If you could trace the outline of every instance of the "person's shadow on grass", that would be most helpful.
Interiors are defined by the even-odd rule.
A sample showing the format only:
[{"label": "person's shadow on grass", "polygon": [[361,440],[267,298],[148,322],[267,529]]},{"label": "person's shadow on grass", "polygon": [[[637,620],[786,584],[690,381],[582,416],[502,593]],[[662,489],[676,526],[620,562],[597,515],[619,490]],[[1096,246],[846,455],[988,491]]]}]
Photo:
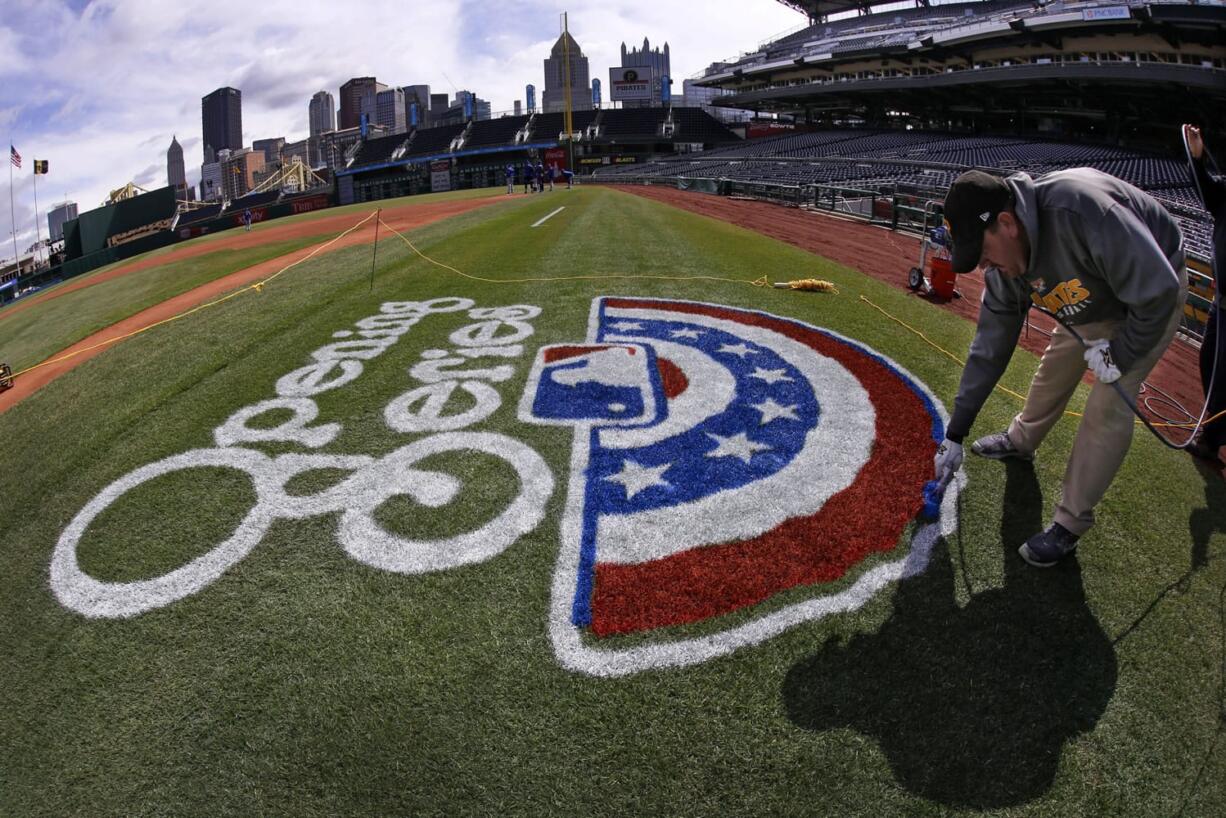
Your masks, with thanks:
[{"label": "person's shadow on grass", "polygon": [[[1189,532],[1191,536],[1191,550],[1187,572],[1163,592],[1125,634],[1136,628],[1144,618],[1166,595],[1172,587],[1187,594],[1195,574],[1210,563],[1209,544],[1212,535],[1217,532],[1226,532],[1226,483],[1219,467],[1212,467],[1200,460],[1195,460],[1196,467],[1205,483],[1205,507],[1193,509],[1189,517]],[[1218,720],[1217,727],[1184,794],[1180,815],[1186,814],[1189,805],[1202,788],[1207,770],[1226,734],[1226,635],[1223,635],[1218,657],[1224,671],[1217,698]],[[1218,605],[1222,622],[1226,624],[1226,585],[1218,592]]]},{"label": "person's shadow on grass", "polygon": [[791,668],[781,690],[787,715],[796,725],[815,732],[849,727],[876,739],[902,788],[943,805],[988,808],[1021,805],[1045,794],[1053,782],[1062,748],[1072,737],[1092,729],[1110,701],[1116,685],[1117,665],[1110,639],[1088,609],[1076,558],[1044,571],[1030,567],[1016,553],[1018,546],[1042,527],[1044,503],[1031,465],[1009,462],[1001,527],[1004,587],[977,592],[963,609],[955,603],[955,576],[946,542],[937,543],[927,571],[898,585],[892,615],[876,634],[857,636],[842,644],[830,644]]},{"label": "person's shadow on grass", "polygon": [[1189,518],[1189,530],[1192,541],[1192,548],[1190,556],[1190,571],[1195,572],[1207,565],[1209,560],[1209,541],[1214,532],[1226,532],[1226,483],[1219,468],[1214,468],[1194,458],[1194,463],[1204,482],[1205,506],[1193,510]]}]

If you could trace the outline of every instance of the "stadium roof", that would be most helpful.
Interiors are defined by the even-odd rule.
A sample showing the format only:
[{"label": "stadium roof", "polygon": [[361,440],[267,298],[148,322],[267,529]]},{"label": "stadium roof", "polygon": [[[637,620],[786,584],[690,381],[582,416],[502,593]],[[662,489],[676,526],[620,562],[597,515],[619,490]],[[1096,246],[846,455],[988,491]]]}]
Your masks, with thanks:
[{"label": "stadium roof", "polygon": [[[833,14],[856,10],[866,13],[876,6],[895,4],[900,0],[777,0],[785,5],[804,13],[812,20],[821,20]],[[926,7],[930,5],[930,0],[915,0],[915,6]]]}]

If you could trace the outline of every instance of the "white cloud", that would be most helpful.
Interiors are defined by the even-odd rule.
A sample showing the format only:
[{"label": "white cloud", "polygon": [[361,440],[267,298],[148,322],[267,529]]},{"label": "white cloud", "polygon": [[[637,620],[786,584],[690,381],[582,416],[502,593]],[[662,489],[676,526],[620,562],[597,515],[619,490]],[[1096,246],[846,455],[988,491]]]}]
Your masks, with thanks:
[{"label": "white cloud", "polygon": [[[137,178],[154,186],[165,183],[165,152],[174,134],[183,145],[190,183],[200,177],[200,97],[226,84],[243,91],[243,142],[275,136],[295,140],[307,135],[307,105],[312,94],[322,88],[338,96],[338,87],[350,77],[372,75],[394,86],[428,82],[436,94],[466,88],[491,101],[494,111],[509,110],[530,82],[543,92],[543,62],[558,35],[561,11],[568,10],[570,30],[589,59],[590,76],[607,82],[608,68],[619,63],[619,44],[639,45],[646,35],[654,47],[669,41],[677,95],[682,81],[710,63],[756,47],[759,41],[804,24],[804,17],[779,3],[720,0],[699,5],[672,0],[618,7],[594,0],[468,0],[459,4],[448,0],[378,0],[349,4],[300,0],[183,0],[174,4],[149,0],[98,0],[59,5],[31,0],[10,0],[0,35],[0,83],[5,89],[0,121],[26,159],[49,159],[52,174],[39,184],[55,193],[39,200],[41,209],[66,193],[85,210],[97,206],[109,191]],[[26,185],[19,183],[14,193],[32,213]],[[2,190],[4,231],[8,231],[8,190]],[[18,225],[19,241],[32,242],[34,230]],[[30,164],[17,173],[28,184]]]}]

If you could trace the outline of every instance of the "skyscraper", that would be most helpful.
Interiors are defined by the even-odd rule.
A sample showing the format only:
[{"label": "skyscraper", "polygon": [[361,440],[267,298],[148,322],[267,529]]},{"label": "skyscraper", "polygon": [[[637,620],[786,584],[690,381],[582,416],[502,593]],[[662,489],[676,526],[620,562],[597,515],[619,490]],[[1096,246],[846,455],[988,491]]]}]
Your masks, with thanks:
[{"label": "skyscraper", "polygon": [[360,126],[360,113],[369,113],[369,122],[375,122],[376,94],[380,91],[387,90],[388,86],[379,82],[373,77],[359,77],[351,79],[340,87],[340,113],[338,127],[341,130]]},{"label": "skyscraper", "polygon": [[49,233],[51,241],[59,241],[63,239],[63,226],[67,221],[78,218],[78,205],[74,202],[66,201],[51,209],[47,214]]},{"label": "skyscraper", "polygon": [[534,114],[536,111],[536,89],[534,84],[528,84],[525,89],[526,95],[526,106],[528,114]]},{"label": "skyscraper", "polygon": [[[406,121],[408,127],[426,128],[430,127],[429,119],[430,99],[430,86],[425,84],[416,84],[403,86]],[[416,122],[412,121],[412,112],[414,103],[416,103]]]},{"label": "skyscraper", "polygon": [[175,189],[177,193],[186,187],[186,180],[184,158],[182,149],[175,136],[172,136],[172,142],[167,152],[167,173],[168,185]]},{"label": "skyscraper", "polygon": [[621,68],[651,68],[651,100],[623,100],[623,107],[660,107],[662,103],[662,83],[668,81],[671,76],[669,43],[665,43],[662,49],[650,49],[649,39],[645,37],[641,51],[637,48],[627,51],[624,41],[621,45]]},{"label": "skyscraper", "polygon": [[602,102],[601,83],[600,78],[593,78],[591,82],[591,102],[592,108],[596,109],[600,108]]},{"label": "skyscraper", "polygon": [[569,59],[569,82],[571,90],[571,109],[585,109],[584,99],[590,87],[588,62],[574,38],[567,32],[562,34],[552,48],[550,57],[544,60],[545,88],[542,97],[542,110],[546,113],[565,110],[566,63]]},{"label": "skyscraper", "polygon": [[242,147],[241,90],[223,86],[202,98],[203,153],[206,164],[215,161],[217,151],[224,149],[236,150]]},{"label": "skyscraper", "polygon": [[284,137],[275,137],[266,139],[254,140],[252,144],[252,150],[263,153],[265,164],[270,164],[280,161],[281,152],[285,145],[286,141]]},{"label": "skyscraper", "polygon": [[329,92],[321,90],[314,94],[309,104],[309,136],[315,136],[326,131],[336,130],[336,110],[333,96]]},{"label": "skyscraper", "polygon": [[380,91],[376,94],[376,109],[373,121],[387,128],[387,134],[398,134],[406,132],[406,105],[404,91],[400,88],[391,88]]}]

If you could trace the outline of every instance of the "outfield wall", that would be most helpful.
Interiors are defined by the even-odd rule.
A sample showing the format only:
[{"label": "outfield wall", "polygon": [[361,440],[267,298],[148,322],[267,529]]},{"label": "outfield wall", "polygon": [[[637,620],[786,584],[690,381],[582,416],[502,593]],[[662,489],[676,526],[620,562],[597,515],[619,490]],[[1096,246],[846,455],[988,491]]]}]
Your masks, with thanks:
[{"label": "outfield wall", "polygon": [[65,224],[65,236],[73,235],[72,239],[66,239],[66,252],[70,260],[87,256],[107,248],[120,247],[170,227],[176,211],[176,195],[173,188],[165,187],[138,196],[88,211]]},{"label": "outfield wall", "polygon": [[[81,252],[87,247],[96,246],[99,227],[106,223],[115,235],[126,235],[118,230],[151,213],[161,213],[160,208],[150,211],[143,202],[140,208],[127,210],[118,216],[114,213],[100,215],[87,222],[83,232],[79,219],[65,223],[65,246],[68,259],[63,264],[22,280],[22,286],[42,287],[89,272],[98,268],[188,239],[242,226],[242,208],[226,213],[214,219],[171,231],[168,224],[155,232],[107,245],[104,239],[103,245],[89,252]],[[254,221],[258,222],[325,209],[335,204],[332,192],[300,196],[258,208],[251,208]],[[117,206],[109,206],[98,210],[113,210]],[[99,212],[91,210],[88,215]]]},{"label": "outfield wall", "polygon": [[[250,208],[254,223],[325,209],[335,204],[334,198],[330,192],[301,196],[262,206]],[[171,234],[175,240],[183,240],[243,226],[243,210],[241,203],[232,210],[227,211],[213,219],[177,229]]]}]

